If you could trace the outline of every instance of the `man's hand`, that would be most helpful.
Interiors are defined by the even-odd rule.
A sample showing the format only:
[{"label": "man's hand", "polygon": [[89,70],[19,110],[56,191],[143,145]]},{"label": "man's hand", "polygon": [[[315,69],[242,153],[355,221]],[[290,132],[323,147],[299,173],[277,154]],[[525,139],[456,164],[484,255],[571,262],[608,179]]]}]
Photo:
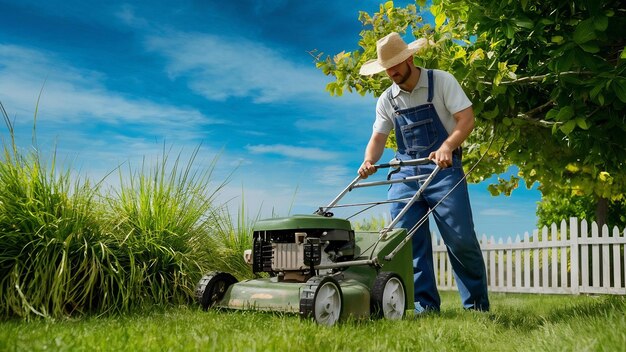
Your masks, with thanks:
[{"label": "man's hand", "polygon": [[442,168],[453,166],[452,152],[465,141],[473,129],[475,121],[472,106],[458,112],[453,115],[457,123],[454,129],[448,138],[443,142],[441,146],[437,151],[430,153],[429,158]]},{"label": "man's hand", "polygon": [[362,164],[358,171],[359,176],[360,175],[362,179],[366,179],[368,176],[374,174],[377,170],[373,163],[369,160],[365,160]]},{"label": "man's hand", "polygon": [[366,179],[370,175],[371,175],[377,171],[374,165],[380,158],[382,156],[388,135],[383,133],[373,132],[366,148],[364,157],[364,161],[360,167],[358,173],[362,179]]},{"label": "man's hand", "polygon": [[444,142],[438,150],[434,152],[431,152],[428,158],[433,161],[442,168],[446,168],[452,166],[453,162],[452,157],[452,149]]}]

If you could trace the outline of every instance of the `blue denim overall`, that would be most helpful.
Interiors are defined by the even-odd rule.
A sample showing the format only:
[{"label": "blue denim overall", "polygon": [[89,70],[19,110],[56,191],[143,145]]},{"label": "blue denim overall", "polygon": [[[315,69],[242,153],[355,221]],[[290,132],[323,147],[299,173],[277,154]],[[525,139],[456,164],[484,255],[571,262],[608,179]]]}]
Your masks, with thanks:
[{"label": "blue denim overall", "polygon": [[[489,310],[485,265],[474,228],[466,181],[463,180],[434,210],[432,214],[447,248],[448,253],[464,308],[470,309]],[[390,88],[387,96],[395,111],[395,130],[398,150],[395,158],[402,160],[428,157],[430,153],[436,151],[449,136],[438,115],[432,102],[434,91],[433,71],[428,69],[428,99],[426,104],[406,109],[400,110],[394,100]],[[413,235],[414,300],[416,311],[431,310],[439,311],[440,306],[440,298],[437,290],[433,266],[432,244],[428,219]],[[452,187],[464,177],[461,161],[461,150],[457,149],[453,154],[453,166],[440,170],[423,194],[403,217],[397,226],[409,230],[424,217],[428,210],[439,202]],[[390,188],[388,194],[389,199],[407,198],[413,196],[419,188],[418,180],[414,182],[393,184]],[[391,179],[396,179],[430,173],[434,169],[434,164],[416,166],[402,167],[400,171],[390,174]],[[392,203],[391,214],[393,218],[401,211],[406,203]]]}]

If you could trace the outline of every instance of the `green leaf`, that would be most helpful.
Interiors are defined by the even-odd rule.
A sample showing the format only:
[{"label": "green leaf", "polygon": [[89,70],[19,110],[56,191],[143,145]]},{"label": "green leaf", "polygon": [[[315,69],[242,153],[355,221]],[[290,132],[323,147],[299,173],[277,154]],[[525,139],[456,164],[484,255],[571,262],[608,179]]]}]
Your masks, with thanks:
[{"label": "green leaf", "polygon": [[442,26],[446,19],[446,15],[444,13],[440,13],[440,14],[436,16],[435,21],[436,28],[438,28]]},{"label": "green leaf", "polygon": [[557,44],[562,42],[563,41],[563,37],[561,36],[554,36],[551,38],[551,42],[557,43]]},{"label": "green leaf", "polygon": [[496,105],[495,109],[488,111],[483,112],[483,117],[489,120],[491,120],[495,118],[499,113],[499,107]]},{"label": "green leaf", "polygon": [[480,48],[474,51],[473,51],[469,58],[469,62],[472,63],[477,60],[483,60],[485,56],[483,49]]},{"label": "green leaf", "polygon": [[501,193],[497,186],[493,184],[489,184],[487,188],[489,192],[492,196],[497,196]]},{"label": "green leaf", "polygon": [[619,100],[625,103],[626,103],[626,80],[616,80],[612,82],[612,87]]},{"label": "green leaf", "polygon": [[387,1],[386,3],[385,1],[384,8],[386,10],[388,10],[394,7],[394,5],[393,1]]},{"label": "green leaf", "polygon": [[465,57],[467,53],[466,54],[466,50],[462,47],[459,46],[457,51],[456,51],[454,56],[453,59],[460,59]]},{"label": "green leaf", "polygon": [[597,38],[594,29],[593,19],[588,19],[579,23],[576,28],[574,32],[574,41],[578,44],[582,44]]},{"label": "green leaf", "polygon": [[560,129],[563,133],[567,135],[571,133],[577,125],[576,120],[570,120],[561,126]]},{"label": "green leaf", "polygon": [[574,115],[574,111],[572,107],[570,106],[564,106],[558,113],[556,117],[557,122],[558,121],[563,121],[570,120]]},{"label": "green leaf", "polygon": [[581,22],[580,19],[574,18],[570,18],[565,20],[565,24],[569,25],[567,26],[572,26],[576,25]]},{"label": "green leaf", "polygon": [[584,130],[588,130],[589,128],[590,127],[585,118],[581,117],[575,119],[576,123],[576,125],[580,128]]},{"label": "green leaf", "polygon": [[554,60],[556,69],[559,71],[569,71],[572,66],[576,57],[576,56],[573,50],[568,50],[563,53],[563,55],[559,57]]},{"label": "green leaf", "polygon": [[625,46],[621,53],[620,58],[622,59],[626,59],[626,46]]},{"label": "green leaf", "polygon": [[506,33],[506,37],[509,39],[513,39],[515,32],[514,28],[508,23],[506,23],[505,27]]},{"label": "green leaf", "polygon": [[560,78],[561,82],[562,82],[569,85],[582,85],[584,81],[579,78],[579,77],[572,75],[562,75]]},{"label": "green leaf", "polygon": [[594,86],[594,87],[590,92],[590,97],[593,98],[594,98],[599,94],[603,87],[603,84],[601,84]]},{"label": "green leaf", "polygon": [[429,9],[433,16],[438,16],[441,12],[441,7],[442,6],[433,4]]},{"label": "green leaf", "polygon": [[555,109],[550,109],[546,114],[546,119],[548,120],[552,120],[556,118],[558,116],[559,110]]},{"label": "green leaf", "polygon": [[521,20],[516,20],[515,23],[518,27],[529,29],[531,29],[534,27],[534,23],[530,20],[528,19],[525,19]]},{"label": "green leaf", "polygon": [[604,16],[600,17],[595,17],[594,22],[593,20],[594,27],[596,30],[601,31],[606,31],[606,30],[608,27],[608,17]]},{"label": "green leaf", "polygon": [[600,49],[597,44],[593,43],[586,43],[578,45],[585,51],[591,53],[597,53],[601,50]]},{"label": "green leaf", "polygon": [[555,124],[552,127],[552,134],[556,134],[556,133],[558,130],[559,125]]},{"label": "green leaf", "polygon": [[553,20],[546,18],[541,18],[538,23],[542,25],[546,26],[554,24],[554,20]]},{"label": "green leaf", "polygon": [[334,94],[335,89],[337,84],[335,82],[331,82],[326,85],[326,89],[331,95]]}]

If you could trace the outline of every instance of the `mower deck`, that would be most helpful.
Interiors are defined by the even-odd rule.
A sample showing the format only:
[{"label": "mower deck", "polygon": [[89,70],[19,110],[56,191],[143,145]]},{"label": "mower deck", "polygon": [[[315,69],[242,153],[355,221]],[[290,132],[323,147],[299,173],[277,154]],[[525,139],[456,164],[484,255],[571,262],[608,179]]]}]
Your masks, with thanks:
[{"label": "mower deck", "polygon": [[[361,265],[349,266],[336,273],[314,276],[305,282],[296,282],[280,281],[278,277],[260,278],[237,282],[233,277],[223,273],[212,273],[205,277],[215,281],[216,274],[226,277],[210,284],[217,287],[224,281],[224,291],[216,296],[214,302],[208,302],[212,308],[221,308],[241,310],[253,310],[298,313],[304,317],[312,317],[322,324],[329,319],[338,320],[368,318],[382,309],[384,292],[376,292],[376,279],[393,273],[402,285],[401,302],[398,306],[412,308],[413,284],[411,245],[406,246],[389,262],[383,258],[406,237],[406,229],[397,229],[391,231],[375,245],[379,237],[379,232],[355,232],[355,250],[358,254],[353,261],[360,262],[368,260],[374,251],[373,257],[380,265]],[[208,288],[205,283],[204,290]],[[399,317],[403,317],[403,311]]]}]

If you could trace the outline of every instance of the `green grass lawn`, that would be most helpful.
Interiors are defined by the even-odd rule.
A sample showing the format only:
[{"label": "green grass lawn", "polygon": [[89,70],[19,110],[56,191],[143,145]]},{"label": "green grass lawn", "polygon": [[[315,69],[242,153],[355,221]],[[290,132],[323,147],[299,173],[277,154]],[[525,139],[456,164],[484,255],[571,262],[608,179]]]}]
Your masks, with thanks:
[{"label": "green grass lawn", "polygon": [[160,307],[147,309],[127,315],[58,320],[35,319],[30,321],[12,320],[0,322],[0,351],[21,350],[68,350],[73,351],[90,350],[157,350],[276,351],[472,351],[626,351],[626,296],[571,296],[547,295],[492,294],[492,311],[487,314],[460,310],[457,292],[442,292],[443,305],[441,314],[407,318],[402,321],[369,320],[345,322],[333,327],[318,326],[311,321],[300,320],[297,316],[252,312],[230,311],[201,311],[198,306]]}]

